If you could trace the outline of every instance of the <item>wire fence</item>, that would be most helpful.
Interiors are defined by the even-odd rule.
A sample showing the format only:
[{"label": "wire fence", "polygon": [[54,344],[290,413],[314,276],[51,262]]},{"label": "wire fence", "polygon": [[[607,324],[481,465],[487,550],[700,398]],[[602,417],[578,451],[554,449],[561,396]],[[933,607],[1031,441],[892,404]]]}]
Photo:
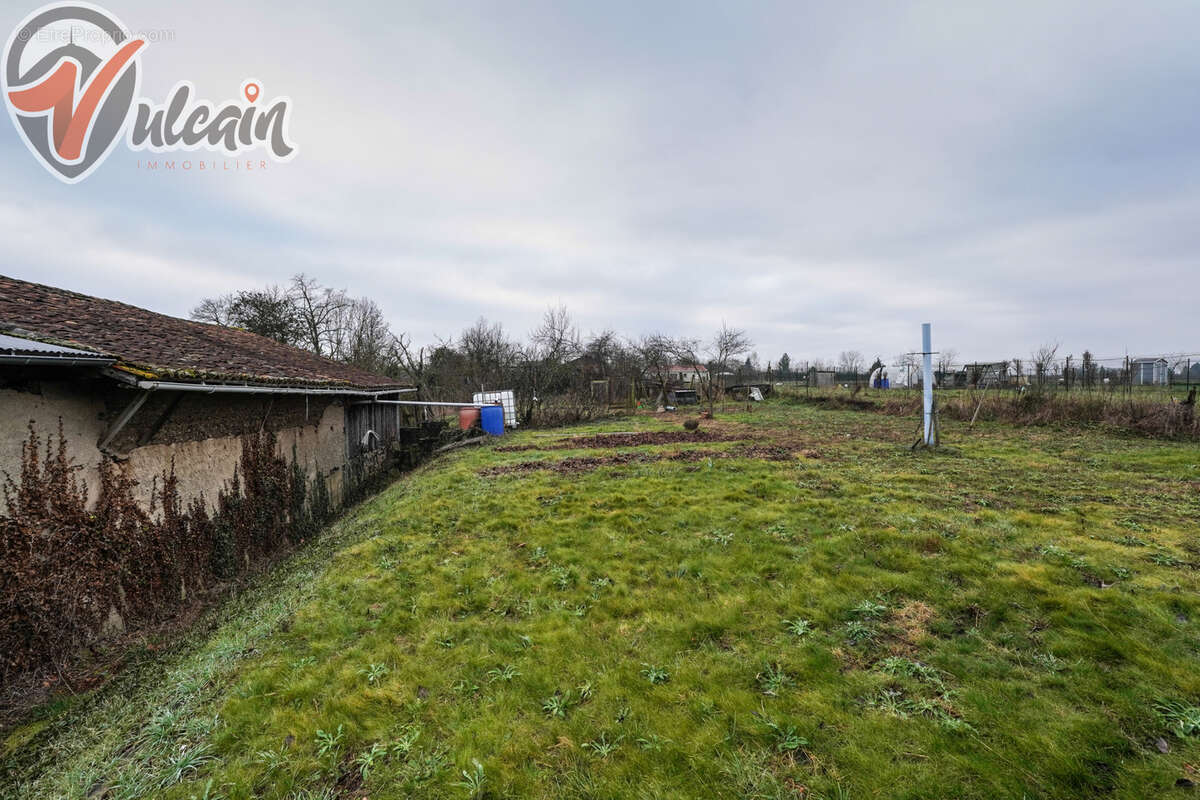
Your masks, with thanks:
[{"label": "wire fence", "polygon": [[[935,370],[936,387],[943,389],[1006,389],[1060,392],[1121,392],[1146,396],[1157,393],[1166,396],[1185,395],[1200,384],[1200,353],[1171,353],[1146,356],[1130,356],[1095,358],[1091,355],[1021,359],[996,362],[966,361],[959,363],[940,363]],[[920,370],[906,364],[906,384],[920,383]]]},{"label": "wire fence", "polygon": [[[1094,357],[1086,353],[1081,356],[1060,356],[1055,355],[998,361],[938,360],[935,354],[934,373],[935,387],[939,389],[1004,389],[1073,392],[1120,391],[1174,396],[1200,386],[1200,353],[1167,353],[1144,356]],[[839,367],[802,362],[794,369],[782,370],[741,368],[729,378],[737,383],[761,383],[794,388],[831,388],[914,389],[922,386],[922,366],[916,357],[875,363],[875,368]]]}]

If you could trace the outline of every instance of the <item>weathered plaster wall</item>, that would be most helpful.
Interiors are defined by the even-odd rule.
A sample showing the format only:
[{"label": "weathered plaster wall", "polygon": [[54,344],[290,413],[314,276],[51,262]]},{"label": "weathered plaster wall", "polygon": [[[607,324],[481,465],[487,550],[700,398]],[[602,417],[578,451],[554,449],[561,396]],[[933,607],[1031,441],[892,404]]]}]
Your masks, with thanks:
[{"label": "weathered plaster wall", "polygon": [[[280,455],[289,460],[294,456],[310,477],[325,474],[333,503],[341,504],[345,466],[345,422],[342,402],[300,396],[214,395],[163,392],[152,395],[108,449],[118,454],[118,463],[138,482],[137,493],[141,501],[148,504],[154,481],[173,464],[181,497],[186,500],[203,495],[211,507],[219,491],[232,476],[241,455],[241,436],[264,429],[276,432]],[[136,394],[104,381],[32,381],[0,389],[0,470],[15,475],[19,472],[22,446],[27,440],[31,419],[42,439],[57,432],[60,418],[72,461],[79,465],[93,502],[98,490],[97,465],[104,456],[97,447],[109,426]]]},{"label": "weathered plaster wall", "polygon": [[[170,470],[173,461],[181,498],[190,498],[203,495],[211,506],[215,501],[217,493],[232,475],[242,453],[241,434],[136,447],[129,452],[124,467],[144,492],[166,471]],[[315,424],[276,430],[279,454],[290,461],[293,455],[311,479],[319,472],[325,476],[334,504],[341,504],[344,447],[344,431],[343,410],[341,404],[328,404],[315,419]],[[258,430],[256,424],[248,427]]]},{"label": "weathered plaster wall", "polygon": [[83,466],[81,477],[87,482],[91,501],[95,499],[97,488],[97,465],[100,455],[96,445],[103,430],[104,402],[99,396],[81,393],[61,384],[42,383],[24,386],[20,389],[0,388],[0,478],[4,478],[6,473],[16,480],[20,473],[22,449],[29,437],[29,426],[32,421],[44,446],[47,435],[57,434],[60,417],[63,425],[63,435],[67,442],[69,456],[73,462]]}]

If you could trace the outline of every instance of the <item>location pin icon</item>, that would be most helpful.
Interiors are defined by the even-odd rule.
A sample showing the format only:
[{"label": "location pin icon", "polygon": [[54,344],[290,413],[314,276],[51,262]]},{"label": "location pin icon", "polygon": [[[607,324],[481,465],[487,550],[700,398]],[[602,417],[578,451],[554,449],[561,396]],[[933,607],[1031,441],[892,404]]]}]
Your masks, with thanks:
[{"label": "location pin icon", "polygon": [[244,93],[248,101],[252,103],[256,101],[260,93],[260,87],[255,82],[248,82],[244,89]]}]

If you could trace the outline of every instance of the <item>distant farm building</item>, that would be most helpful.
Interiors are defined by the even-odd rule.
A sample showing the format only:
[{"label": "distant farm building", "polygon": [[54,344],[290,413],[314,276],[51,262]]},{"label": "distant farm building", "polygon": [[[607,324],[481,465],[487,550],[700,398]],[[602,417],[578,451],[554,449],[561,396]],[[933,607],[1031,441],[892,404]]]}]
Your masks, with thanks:
[{"label": "distant farm building", "polygon": [[810,385],[820,387],[833,387],[836,381],[836,372],[831,370],[822,370],[812,369],[809,374],[811,375]]},{"label": "distant farm building", "polygon": [[964,367],[963,374],[965,378],[965,385],[975,388],[985,388],[1006,386],[1009,381],[1009,362],[978,362],[969,364]]},{"label": "distant farm building", "polygon": [[1163,358],[1138,358],[1131,361],[1131,381],[1133,385],[1149,386],[1168,385],[1168,361]]}]

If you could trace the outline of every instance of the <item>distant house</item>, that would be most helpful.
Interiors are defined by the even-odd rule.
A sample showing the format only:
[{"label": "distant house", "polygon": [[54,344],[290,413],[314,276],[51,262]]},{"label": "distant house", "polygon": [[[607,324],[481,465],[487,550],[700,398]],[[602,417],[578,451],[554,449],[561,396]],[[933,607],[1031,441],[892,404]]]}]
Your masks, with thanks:
[{"label": "distant house", "polygon": [[1168,363],[1166,359],[1150,357],[1131,360],[1131,384],[1136,385],[1168,385]]},{"label": "distant house", "polygon": [[708,379],[708,369],[703,365],[671,365],[661,372],[657,370],[647,370],[644,377],[652,381],[657,380],[661,377],[665,377],[669,383],[679,385],[686,385],[690,386]]},{"label": "distant house", "polygon": [[293,462],[312,480],[323,480],[333,503],[338,503],[371,453],[379,464],[382,447],[398,433],[412,407],[377,405],[371,401],[412,391],[399,382],[241,330],[175,318],[121,303],[0,276],[0,474],[20,475],[23,446],[29,439],[31,425],[43,441],[61,429],[71,460],[79,466],[94,500],[100,461],[116,462],[127,476],[137,481],[137,500],[147,503],[156,478],[173,468],[184,502],[203,496],[210,505],[238,467],[244,436],[262,431],[275,433],[279,455]]},{"label": "distant house", "polygon": [[706,380],[708,377],[708,371],[706,367],[702,365],[673,365],[668,369],[671,380],[690,385]]}]

